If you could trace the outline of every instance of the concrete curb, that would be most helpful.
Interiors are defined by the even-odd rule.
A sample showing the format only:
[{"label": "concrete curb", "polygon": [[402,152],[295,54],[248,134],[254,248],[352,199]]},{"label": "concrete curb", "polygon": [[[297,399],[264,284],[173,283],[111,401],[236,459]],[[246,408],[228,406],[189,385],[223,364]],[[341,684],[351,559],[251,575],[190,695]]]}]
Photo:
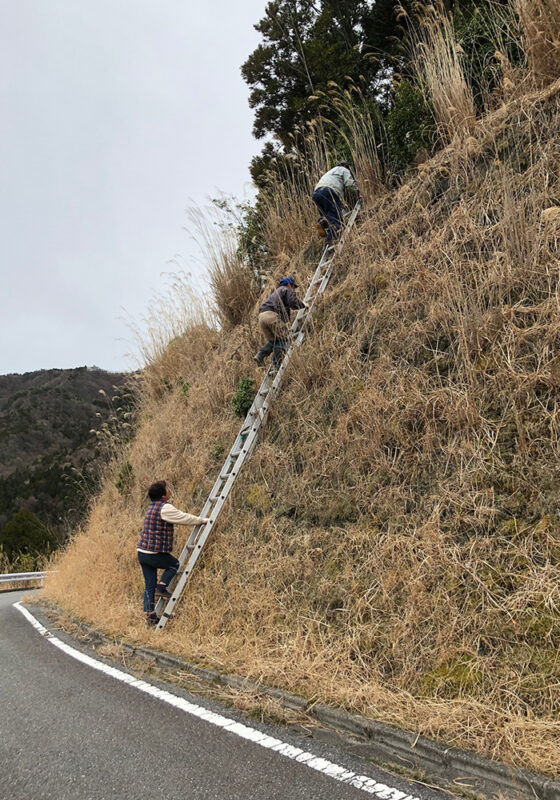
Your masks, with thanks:
[{"label": "concrete curb", "polygon": [[[91,641],[102,644],[117,644],[126,652],[163,668],[185,671],[210,684],[219,684],[239,690],[252,691],[275,700],[285,708],[304,713],[327,727],[352,736],[350,751],[376,763],[396,765],[409,771],[421,772],[427,780],[451,791],[460,790],[486,798],[496,798],[500,796],[505,800],[560,800],[560,782],[542,775],[494,761],[470,752],[446,746],[420,735],[332,707],[310,702],[303,697],[292,695],[280,689],[269,687],[236,675],[230,675],[195,665],[178,657],[109,637],[74,618],[74,623],[89,636]],[[34,614],[41,616],[48,607],[42,604],[28,604]]]}]

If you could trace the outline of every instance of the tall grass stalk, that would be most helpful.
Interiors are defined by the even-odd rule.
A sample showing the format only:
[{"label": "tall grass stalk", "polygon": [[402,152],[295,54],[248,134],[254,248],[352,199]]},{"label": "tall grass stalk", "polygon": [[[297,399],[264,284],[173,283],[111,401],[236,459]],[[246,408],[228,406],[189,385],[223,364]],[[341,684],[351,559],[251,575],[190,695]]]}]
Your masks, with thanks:
[{"label": "tall grass stalk", "polygon": [[413,65],[417,72],[419,84],[425,94],[426,99],[432,107],[444,141],[449,142],[457,136],[462,137],[466,136],[472,131],[475,120],[475,109],[472,90],[466,78],[462,62],[460,47],[457,43],[452,20],[445,10],[441,1],[437,0],[435,5],[425,7],[419,28],[410,26],[410,30],[414,49]]},{"label": "tall grass stalk", "polygon": [[560,3],[556,0],[511,0],[514,8],[518,15],[522,31],[524,46],[531,71],[538,84],[543,85],[560,78]]},{"label": "tall grass stalk", "polygon": [[257,298],[258,286],[255,277],[239,252],[236,225],[217,208],[204,210],[192,208],[187,212],[191,227],[198,232],[198,239],[208,272],[213,308],[222,329],[227,330],[247,321],[250,312]]}]

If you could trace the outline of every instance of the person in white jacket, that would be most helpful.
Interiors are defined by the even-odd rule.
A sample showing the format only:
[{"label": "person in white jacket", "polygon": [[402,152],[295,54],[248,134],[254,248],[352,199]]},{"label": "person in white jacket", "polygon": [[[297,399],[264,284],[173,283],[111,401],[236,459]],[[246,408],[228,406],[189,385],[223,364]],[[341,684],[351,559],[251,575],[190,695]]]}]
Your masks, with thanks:
[{"label": "person in white jacket", "polygon": [[359,189],[347,162],[342,162],[322,176],[314,188],[312,199],[321,214],[318,225],[324,228],[326,223],[326,240],[329,244],[339,234],[343,221],[343,202],[355,202],[359,197]]},{"label": "person in white jacket", "polygon": [[[170,493],[165,481],[158,481],[150,486],[148,493],[151,502],[146,512],[142,531],[137,546],[138,560],[142,569],[145,583],[144,604],[148,625],[157,625],[159,619],[155,613],[155,597],[171,598],[167,587],[179,568],[179,562],[171,553],[173,546],[174,524],[189,525],[193,526],[208,523],[209,519],[195,516],[179,510],[169,502]],[[164,570],[159,582],[157,580],[157,569]]]}]

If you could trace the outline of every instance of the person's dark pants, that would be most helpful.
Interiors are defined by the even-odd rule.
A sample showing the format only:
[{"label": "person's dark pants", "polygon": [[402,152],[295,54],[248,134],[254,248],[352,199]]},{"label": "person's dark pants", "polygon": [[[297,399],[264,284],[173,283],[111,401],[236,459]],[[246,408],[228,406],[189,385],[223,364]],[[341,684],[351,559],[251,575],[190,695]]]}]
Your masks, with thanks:
[{"label": "person's dark pants", "polygon": [[272,361],[275,368],[278,369],[281,364],[287,348],[287,344],[286,340],[278,339],[273,342],[273,356]]},{"label": "person's dark pants", "polygon": [[314,191],[312,198],[313,202],[327,221],[328,225],[327,235],[326,239],[327,243],[331,242],[336,236],[340,230],[343,222],[342,202],[337,193],[327,187],[320,187]]},{"label": "person's dark pants", "polygon": [[262,361],[272,353],[274,349],[274,340],[268,340],[266,344],[261,347],[256,356]]},{"label": "person's dark pants", "polygon": [[179,567],[179,561],[169,553],[162,552],[158,553],[146,553],[138,551],[138,560],[142,568],[145,584],[144,600],[143,607],[145,612],[153,612],[155,607],[154,597],[157,580],[157,569],[164,569],[160,582],[167,586],[175,575]]},{"label": "person's dark pants", "polygon": [[273,352],[273,366],[278,369],[282,361],[287,348],[287,341],[283,339],[275,339],[273,340],[269,340],[258,352],[257,357],[262,361]]}]

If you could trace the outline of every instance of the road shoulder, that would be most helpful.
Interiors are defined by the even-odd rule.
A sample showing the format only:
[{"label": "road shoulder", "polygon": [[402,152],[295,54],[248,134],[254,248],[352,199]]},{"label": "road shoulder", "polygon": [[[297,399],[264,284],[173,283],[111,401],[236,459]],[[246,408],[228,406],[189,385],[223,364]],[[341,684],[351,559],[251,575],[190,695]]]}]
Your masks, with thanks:
[{"label": "road shoulder", "polygon": [[272,687],[267,687],[236,675],[230,675],[190,663],[178,657],[111,638],[75,619],[48,603],[31,601],[25,605],[45,627],[55,628],[58,636],[68,638],[69,643],[134,672],[175,686],[231,707],[252,719],[284,725],[293,733],[311,738],[366,760],[378,767],[433,788],[437,788],[467,797],[502,798],[509,800],[560,800],[560,782],[544,776],[487,759],[472,753],[444,745],[416,734],[339,709],[315,703]]}]

